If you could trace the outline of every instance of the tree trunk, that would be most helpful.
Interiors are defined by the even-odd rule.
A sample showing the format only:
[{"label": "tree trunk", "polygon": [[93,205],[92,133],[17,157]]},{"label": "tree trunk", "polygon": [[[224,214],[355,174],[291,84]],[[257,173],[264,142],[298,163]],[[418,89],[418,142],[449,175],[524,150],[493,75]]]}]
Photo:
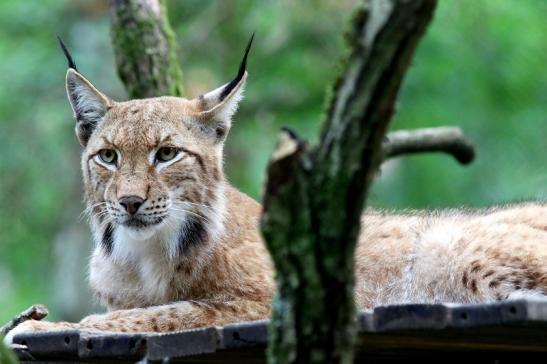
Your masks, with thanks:
[{"label": "tree trunk", "polygon": [[319,145],[311,149],[290,131],[284,130],[277,150],[270,161],[262,221],[262,230],[276,267],[278,292],[273,304],[273,316],[270,330],[269,363],[352,363],[355,331],[355,311],[353,295],[354,270],[354,253],[361,214],[369,186],[383,157],[382,146],[393,110],[397,93],[418,41],[431,20],[436,0],[370,0],[356,12],[348,38],[350,53],[341,76],[336,83],[329,105]]},{"label": "tree trunk", "polygon": [[182,96],[182,73],[177,61],[175,37],[168,20],[166,6],[162,0],[110,0],[110,6],[111,32],[119,75],[125,86],[130,98],[143,98],[168,95],[177,96]]}]

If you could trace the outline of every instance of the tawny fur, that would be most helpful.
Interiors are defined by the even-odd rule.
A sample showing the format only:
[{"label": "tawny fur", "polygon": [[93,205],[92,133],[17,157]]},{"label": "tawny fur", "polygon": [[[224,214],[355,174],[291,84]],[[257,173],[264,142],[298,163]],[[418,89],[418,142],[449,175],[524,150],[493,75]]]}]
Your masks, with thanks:
[{"label": "tawny fur", "polygon": [[[16,328],[8,339],[21,332],[73,328],[86,328],[124,332],[167,332],[269,317],[271,299],[275,289],[272,264],[259,233],[260,204],[233,188],[226,180],[222,170],[223,144],[246,77],[225,100],[217,101],[219,90],[193,100],[169,97],[115,103],[96,91],[82,76],[71,70],[68,79],[87,91],[75,107],[76,116],[91,96],[90,107],[102,102],[105,111],[89,138],[76,127],[85,149],[81,158],[86,199],[96,246],[90,264],[90,282],[95,295],[111,311],[106,314],[89,316],[78,323],[28,321]],[[355,259],[355,301],[360,310],[380,305],[413,302],[447,302],[468,303],[489,302],[517,297],[547,297],[547,203],[526,203],[480,211],[410,212],[404,215],[371,210],[364,214]],[[152,223],[164,215],[160,223],[144,229],[125,227],[117,221],[125,215],[118,199],[127,195],[139,195],[146,201],[140,209]],[[168,166],[155,166],[151,160],[158,148],[165,145],[181,147],[181,158]],[[199,239],[181,247],[180,240],[185,238],[185,223],[192,218],[197,219],[204,229]],[[97,162],[96,154],[105,147],[119,151],[120,164],[112,169]],[[109,224],[112,229],[110,249],[105,242],[105,232]]]}]

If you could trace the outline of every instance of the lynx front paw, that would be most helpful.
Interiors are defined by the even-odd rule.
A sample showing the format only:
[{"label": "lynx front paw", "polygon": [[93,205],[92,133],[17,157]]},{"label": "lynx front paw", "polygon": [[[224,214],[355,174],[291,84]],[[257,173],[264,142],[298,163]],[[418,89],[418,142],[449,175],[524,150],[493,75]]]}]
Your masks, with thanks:
[{"label": "lynx front paw", "polygon": [[4,339],[4,343],[9,346],[13,343],[13,339],[16,335],[25,333],[39,332],[57,330],[64,330],[72,328],[73,324],[66,322],[52,322],[32,320],[28,320],[20,324],[10,331],[7,334]]}]

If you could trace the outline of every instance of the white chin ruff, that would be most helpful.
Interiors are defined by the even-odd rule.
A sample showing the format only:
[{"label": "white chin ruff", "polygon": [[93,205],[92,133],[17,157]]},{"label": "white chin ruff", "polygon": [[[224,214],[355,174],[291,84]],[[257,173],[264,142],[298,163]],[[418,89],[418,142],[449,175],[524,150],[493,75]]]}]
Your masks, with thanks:
[{"label": "white chin ruff", "polygon": [[119,227],[123,230],[123,234],[125,234],[131,238],[131,239],[140,241],[149,239],[155,234],[157,230],[157,226],[151,226],[144,228],[134,229],[129,227],[121,226]]}]

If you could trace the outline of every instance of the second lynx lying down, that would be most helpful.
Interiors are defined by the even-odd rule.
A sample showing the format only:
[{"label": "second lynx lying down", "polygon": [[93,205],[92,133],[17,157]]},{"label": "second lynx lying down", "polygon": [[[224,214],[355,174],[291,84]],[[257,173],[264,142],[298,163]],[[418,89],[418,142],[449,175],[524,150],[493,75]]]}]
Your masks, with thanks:
[{"label": "second lynx lying down", "polygon": [[[8,343],[16,333],[71,328],[89,328],[112,331],[165,332],[269,317],[271,299],[275,289],[273,267],[257,227],[262,206],[231,186],[225,179],[222,168],[223,146],[246,79],[245,56],[237,76],[232,82],[194,99],[167,97],[115,102],[100,92],[78,72],[72,60],[67,75],[67,93],[76,118],[76,133],[83,147],[82,166],[86,200],[96,246],[90,264],[90,282],[95,295],[112,312],[87,317],[79,323],[27,321],[8,334]],[[453,211],[399,215],[370,211],[365,214],[355,260],[355,298],[358,308],[371,308],[377,305],[412,302],[488,302],[519,297],[547,297],[547,203],[528,203],[477,212]]]}]

